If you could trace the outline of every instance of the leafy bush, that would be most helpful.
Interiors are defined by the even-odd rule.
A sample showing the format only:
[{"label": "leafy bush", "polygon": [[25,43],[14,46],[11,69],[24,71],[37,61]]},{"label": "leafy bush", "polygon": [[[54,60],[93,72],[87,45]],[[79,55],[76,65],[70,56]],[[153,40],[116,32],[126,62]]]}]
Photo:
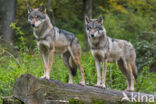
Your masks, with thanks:
[{"label": "leafy bush", "polygon": [[156,38],[156,33],[154,32],[142,32],[139,36],[138,34],[137,41],[135,44],[137,54],[137,58],[138,68],[141,69],[145,66],[148,66],[149,64],[153,64],[151,63],[155,61],[153,60],[156,60],[156,40],[155,42]]},{"label": "leafy bush", "polygon": [[136,42],[136,38],[143,32],[146,31],[150,31],[150,30],[152,27],[152,25],[149,19],[147,18],[145,18],[137,14],[131,14],[133,13],[125,14],[117,14],[117,15],[113,13],[108,13],[104,15],[104,25],[106,29],[108,36],[115,38],[125,39],[133,42]]}]

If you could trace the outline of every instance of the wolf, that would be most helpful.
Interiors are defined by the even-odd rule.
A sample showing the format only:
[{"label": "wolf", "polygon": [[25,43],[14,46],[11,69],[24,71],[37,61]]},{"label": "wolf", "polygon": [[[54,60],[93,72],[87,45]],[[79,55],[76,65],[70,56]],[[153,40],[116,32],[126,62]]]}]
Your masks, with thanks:
[{"label": "wolf", "polygon": [[[103,18],[104,17],[100,16],[96,19],[91,19],[87,17],[85,17],[85,26],[89,44],[91,49],[91,52],[94,58],[97,72],[97,83],[95,86],[99,87],[106,88],[105,82],[106,78],[106,63],[109,62],[116,62],[118,66],[121,71],[125,76],[127,80],[128,84],[126,91],[134,91],[134,84],[135,80],[137,77],[137,68],[135,63],[136,57],[136,55],[135,50],[130,42],[124,40],[116,39],[111,38],[107,36],[106,31],[103,24]],[[100,64],[102,61],[102,77],[101,75],[100,68]]]},{"label": "wolf", "polygon": [[[28,5],[28,21],[31,25],[33,28],[33,33],[37,41],[37,45],[40,51],[44,66],[44,75],[40,78],[49,79],[50,77],[50,72],[52,64],[54,54],[56,53],[61,55],[64,63],[67,68],[68,68],[69,74],[69,79],[68,83],[72,84],[73,82],[72,77],[77,74],[76,73],[77,67],[79,67],[81,74],[81,79],[80,83],[81,85],[85,85],[84,70],[81,65],[80,58],[81,60],[81,48],[78,40],[76,36],[72,33],[58,28],[52,25],[50,19],[46,13],[46,10],[44,6],[37,8],[34,9],[32,8]],[[48,57],[48,61],[47,59]]]}]

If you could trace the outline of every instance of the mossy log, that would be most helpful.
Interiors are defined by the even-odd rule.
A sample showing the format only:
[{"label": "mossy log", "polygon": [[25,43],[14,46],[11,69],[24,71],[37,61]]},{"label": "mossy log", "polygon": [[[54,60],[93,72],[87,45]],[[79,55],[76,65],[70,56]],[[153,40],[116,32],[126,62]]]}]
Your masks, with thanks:
[{"label": "mossy log", "polygon": [[23,104],[23,102],[14,97],[10,96],[6,97],[4,97],[2,98],[3,102],[3,104]]},{"label": "mossy log", "polygon": [[[124,92],[124,94],[123,95],[123,91],[113,90],[105,89],[94,87],[88,86],[84,86],[72,84],[67,84],[59,82],[60,81],[52,80],[40,79],[33,76],[29,74],[24,74],[26,75],[22,75],[19,79],[17,79],[14,85],[13,94],[14,98],[15,97],[26,104],[70,104],[68,103],[75,104],[89,104],[87,103],[96,104],[132,104],[132,102],[131,101],[135,99],[130,99],[130,101],[127,101],[121,102],[121,98],[122,99],[125,93],[128,98],[131,98],[132,94],[135,98],[136,99],[140,99],[137,97],[147,96],[148,100],[153,101],[151,100],[156,100],[156,95],[147,94],[143,93],[133,92],[133,93],[128,92]],[[146,98],[144,98],[144,101],[140,100],[141,104],[143,104],[143,102],[146,102]]]}]

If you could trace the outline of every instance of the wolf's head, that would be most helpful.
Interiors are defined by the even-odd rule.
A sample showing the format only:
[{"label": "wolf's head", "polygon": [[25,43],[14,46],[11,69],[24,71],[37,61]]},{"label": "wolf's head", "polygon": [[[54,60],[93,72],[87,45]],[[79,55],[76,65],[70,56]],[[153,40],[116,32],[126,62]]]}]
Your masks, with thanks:
[{"label": "wolf's head", "polygon": [[46,18],[46,11],[44,7],[43,6],[39,8],[33,9],[28,5],[27,9],[28,7],[28,15],[29,13],[28,17],[28,21],[31,25],[32,27],[36,28],[40,26],[45,22]]},{"label": "wolf's head", "polygon": [[87,32],[88,37],[94,38],[97,37],[101,36],[102,34],[105,30],[103,24],[103,18],[101,15],[99,18],[95,19],[90,19],[87,17],[85,17],[86,33]]}]

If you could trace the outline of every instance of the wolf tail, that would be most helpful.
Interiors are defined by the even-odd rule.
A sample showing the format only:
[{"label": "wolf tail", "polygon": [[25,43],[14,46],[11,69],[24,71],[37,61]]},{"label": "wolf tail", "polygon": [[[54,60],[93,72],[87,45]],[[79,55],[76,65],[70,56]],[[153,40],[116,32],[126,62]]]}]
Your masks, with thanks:
[{"label": "wolf tail", "polygon": [[137,79],[138,73],[137,67],[135,63],[131,64],[132,67],[132,71],[135,79]]},{"label": "wolf tail", "polygon": [[70,55],[69,62],[70,69],[71,71],[73,76],[76,76],[77,70],[77,66],[74,61],[72,57]]}]

